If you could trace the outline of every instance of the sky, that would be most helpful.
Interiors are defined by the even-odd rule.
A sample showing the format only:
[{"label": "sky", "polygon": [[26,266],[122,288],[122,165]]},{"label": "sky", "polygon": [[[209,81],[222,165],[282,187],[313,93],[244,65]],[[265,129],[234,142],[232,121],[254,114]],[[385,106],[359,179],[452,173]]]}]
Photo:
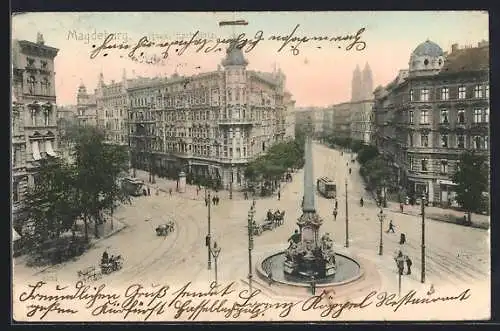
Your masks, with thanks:
[{"label": "sky", "polygon": [[[99,73],[103,73],[105,82],[120,81],[125,68],[128,78],[137,77],[169,76],[177,71],[181,76],[216,70],[226,52],[213,51],[206,53],[205,49],[214,45],[217,38],[226,38],[243,33],[250,39],[262,30],[262,40],[245,56],[249,63],[247,69],[272,72],[275,67],[280,68],[287,75],[286,87],[292,94],[297,107],[317,106],[322,107],[350,100],[352,73],[358,64],[362,70],[367,62],[372,69],[374,87],[388,84],[397,74],[399,70],[407,68],[411,52],[422,42],[430,40],[441,46],[444,51],[450,51],[452,44],[475,45],[482,40],[489,40],[488,17],[487,12],[471,11],[447,11],[397,12],[368,11],[364,12],[291,12],[181,13],[116,12],[112,13],[25,13],[12,16],[12,39],[36,41],[37,32],[43,33],[45,44],[59,49],[55,62],[55,80],[57,104],[62,105],[76,104],[76,91],[82,81],[91,92],[96,87]],[[173,49],[180,46],[171,46],[167,59],[162,59],[162,49],[158,47],[141,48],[135,54],[135,61],[128,56],[129,51],[146,35],[150,41],[161,42],[191,39],[191,35],[198,31],[198,36],[209,40],[204,48],[197,52],[199,46],[191,45],[180,55]],[[349,41],[309,41],[300,43],[293,52],[292,48],[303,37],[330,37],[354,35],[362,28],[359,41],[366,43],[364,49],[356,50],[357,45],[348,51]],[[101,46],[108,34],[114,34],[116,39],[109,44],[128,44],[130,49],[115,49],[102,51],[91,60],[92,45]],[[292,37],[297,37],[296,41],[290,41],[278,52],[285,40],[269,40],[271,36],[289,36],[298,25]],[[219,21],[247,20],[248,26],[219,26]],[[143,62],[154,58],[162,60],[153,64]]]}]

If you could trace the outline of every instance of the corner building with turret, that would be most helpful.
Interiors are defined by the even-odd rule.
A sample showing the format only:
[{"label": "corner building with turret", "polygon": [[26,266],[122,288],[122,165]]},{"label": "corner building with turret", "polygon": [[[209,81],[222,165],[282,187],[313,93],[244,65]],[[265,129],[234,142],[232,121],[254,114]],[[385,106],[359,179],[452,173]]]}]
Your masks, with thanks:
[{"label": "corner building with turret", "polygon": [[286,123],[294,103],[289,92],[285,91],[285,75],[279,70],[269,73],[247,70],[248,63],[241,49],[235,47],[229,49],[217,70],[186,77],[175,74],[167,78],[156,78],[141,80],[134,80],[127,89],[129,103],[128,116],[129,141],[132,157],[132,166],[139,169],[150,170],[157,174],[166,174],[170,177],[176,177],[181,170],[193,178],[206,178],[227,188],[231,185],[236,189],[244,185],[244,167],[252,160],[263,153],[274,144],[289,138]]},{"label": "corner building with turret", "polygon": [[444,52],[440,46],[431,41],[427,40],[416,47],[410,56],[408,69],[402,69],[394,80],[385,87],[379,87],[375,90],[374,123],[375,128],[373,139],[378,147],[393,167],[396,183],[406,189],[408,196],[419,196],[425,192],[430,204],[446,207],[455,204],[455,183],[450,179],[458,166],[460,155],[468,149],[489,156],[489,43],[485,41],[479,42],[475,47],[469,46],[459,48],[458,44],[453,45],[450,53]]}]

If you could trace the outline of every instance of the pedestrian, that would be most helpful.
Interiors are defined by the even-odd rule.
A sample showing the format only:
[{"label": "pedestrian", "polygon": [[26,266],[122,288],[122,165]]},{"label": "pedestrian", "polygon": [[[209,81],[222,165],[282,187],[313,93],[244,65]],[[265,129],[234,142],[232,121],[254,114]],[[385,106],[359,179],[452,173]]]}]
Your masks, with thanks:
[{"label": "pedestrian", "polygon": [[339,200],[335,199],[335,210],[339,209],[338,208],[338,201]]},{"label": "pedestrian", "polygon": [[349,174],[351,174],[351,168],[349,168]]},{"label": "pedestrian", "polygon": [[400,206],[400,212],[403,213],[404,209],[404,205],[401,201]]},{"label": "pedestrian", "polygon": [[218,195],[216,197],[216,205],[219,205],[220,199]]},{"label": "pedestrian", "polygon": [[278,200],[280,200],[281,194],[280,196],[280,191],[278,191],[277,196],[278,196]]},{"label": "pedestrian", "polygon": [[212,201],[212,202],[215,207],[216,203],[216,196],[213,196]]},{"label": "pedestrian", "polygon": [[389,227],[387,231],[385,232],[389,233],[390,232],[395,233],[394,228],[394,226],[392,220],[390,220]]},{"label": "pedestrian", "polygon": [[407,267],[407,271],[406,275],[411,275],[411,271],[412,261],[408,256],[405,256],[405,259]]},{"label": "pedestrian", "polygon": [[364,201],[362,197],[360,199],[360,206],[363,207],[364,205]]},{"label": "pedestrian", "polygon": [[208,198],[205,198],[205,204],[208,208],[209,202]]},{"label": "pedestrian", "polygon": [[172,188],[169,188],[169,195],[172,195]]},{"label": "pedestrian", "polygon": [[334,221],[336,221],[337,213],[338,215],[337,209],[334,209],[333,213],[334,219]]},{"label": "pedestrian", "polygon": [[147,192],[146,189],[143,189],[143,195],[146,196],[147,196]]},{"label": "pedestrian", "polygon": [[148,185],[147,190],[147,195],[150,196],[151,194],[150,193],[150,189]]},{"label": "pedestrian", "polygon": [[400,240],[399,244],[401,245],[405,244],[406,240],[406,237],[404,233],[401,233],[400,236]]},{"label": "pedestrian", "polygon": [[248,200],[248,193],[246,190],[244,193],[244,199],[247,200]]}]

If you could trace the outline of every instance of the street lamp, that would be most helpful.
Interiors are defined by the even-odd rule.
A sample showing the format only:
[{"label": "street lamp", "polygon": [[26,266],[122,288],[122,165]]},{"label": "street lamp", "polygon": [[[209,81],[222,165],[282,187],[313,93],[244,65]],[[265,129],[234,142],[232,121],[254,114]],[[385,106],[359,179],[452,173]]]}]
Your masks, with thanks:
[{"label": "street lamp", "polygon": [[233,195],[233,182],[234,178],[233,177],[233,166],[231,163],[231,176],[230,180],[229,195],[229,199],[232,199]]},{"label": "street lamp", "polygon": [[398,295],[401,296],[401,283],[404,267],[404,258],[400,250],[400,254],[395,258],[395,260],[398,270]]},{"label": "street lamp", "polygon": [[208,252],[208,270],[211,270],[211,251],[210,253],[211,247],[211,201],[210,197],[211,195],[209,190],[208,193],[206,187],[205,190],[205,203],[207,204],[208,212],[207,218],[208,220],[208,233],[206,237],[206,244]]},{"label": "street lamp", "polygon": [[348,189],[347,178],[345,181],[345,195],[346,213],[346,220],[345,218],[346,224],[346,232],[345,234],[346,238],[345,247],[348,248],[349,246],[349,242],[348,223]]},{"label": "street lamp", "polygon": [[249,271],[248,275],[250,291],[252,291],[252,280],[253,276],[252,269],[252,260],[253,238],[253,223],[255,210],[254,209],[254,204],[255,200],[254,200],[248,213],[248,251]]},{"label": "street lamp", "polygon": [[212,255],[215,261],[215,282],[217,286],[218,280],[218,273],[217,268],[218,264],[217,263],[219,254],[220,254],[221,249],[218,245],[217,247],[217,242],[214,242],[214,244],[212,248],[210,248],[210,252]]},{"label": "street lamp", "polygon": [[422,236],[421,241],[421,264],[422,262],[421,269],[421,283],[425,283],[425,193],[422,193],[421,204],[421,217],[422,215],[421,228],[422,226],[421,233]]},{"label": "street lamp", "polygon": [[380,234],[379,251],[379,255],[383,255],[383,220],[384,220],[386,216],[383,212],[383,209],[381,208],[379,213],[378,216],[380,223]]}]

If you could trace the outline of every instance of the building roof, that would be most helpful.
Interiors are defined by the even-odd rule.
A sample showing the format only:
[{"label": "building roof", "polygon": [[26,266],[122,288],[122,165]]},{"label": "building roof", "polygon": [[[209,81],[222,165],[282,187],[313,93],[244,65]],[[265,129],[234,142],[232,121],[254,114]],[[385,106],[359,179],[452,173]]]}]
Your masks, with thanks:
[{"label": "building roof", "polygon": [[464,48],[456,50],[449,54],[443,67],[441,70],[441,73],[454,73],[468,71],[472,71],[489,70],[489,46],[481,46],[483,47],[468,48]]},{"label": "building roof", "polygon": [[412,55],[419,56],[429,56],[436,57],[443,56],[444,52],[443,51],[439,45],[429,40],[426,40],[426,41],[417,46],[415,50],[413,51]]},{"label": "building roof", "polygon": [[231,45],[226,52],[226,57],[222,60],[222,65],[226,66],[237,65],[241,66],[245,66],[249,63],[248,62],[244,57],[242,50],[236,45]]}]

